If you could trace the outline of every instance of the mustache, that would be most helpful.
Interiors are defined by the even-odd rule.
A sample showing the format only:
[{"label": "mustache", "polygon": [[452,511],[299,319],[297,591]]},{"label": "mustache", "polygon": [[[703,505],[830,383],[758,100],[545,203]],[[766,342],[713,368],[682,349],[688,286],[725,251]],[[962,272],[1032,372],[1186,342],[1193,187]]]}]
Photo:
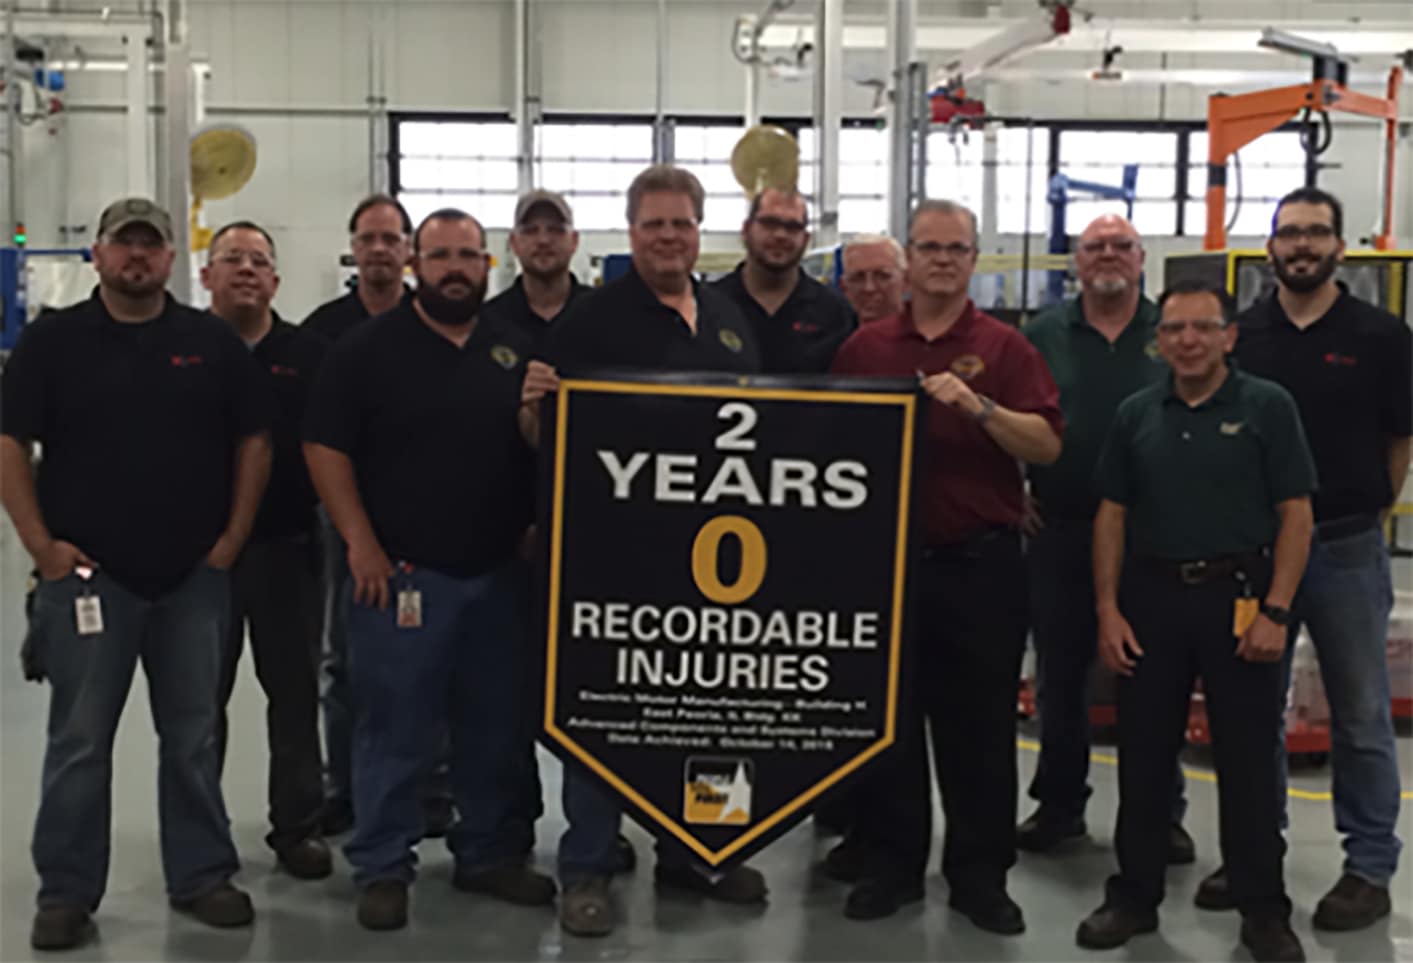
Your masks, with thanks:
[{"label": "mustache", "polygon": [[472,289],[474,285],[470,278],[460,273],[454,273],[446,276],[439,280],[435,285],[438,289],[447,287],[453,284],[459,284]]}]

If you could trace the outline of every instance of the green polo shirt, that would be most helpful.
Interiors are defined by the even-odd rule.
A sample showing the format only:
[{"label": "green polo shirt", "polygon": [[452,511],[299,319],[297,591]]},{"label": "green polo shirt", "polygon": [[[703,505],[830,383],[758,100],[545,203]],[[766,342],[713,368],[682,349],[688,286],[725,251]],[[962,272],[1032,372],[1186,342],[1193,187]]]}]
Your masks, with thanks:
[{"label": "green polo shirt", "polygon": [[1031,488],[1045,518],[1092,519],[1099,501],[1093,487],[1094,472],[1103,444],[1120,403],[1130,395],[1164,378],[1169,370],[1157,351],[1154,328],[1160,314],[1155,303],[1143,296],[1130,323],[1113,343],[1088,323],[1079,297],[1052,307],[1024,326],[1023,332],[1043,356],[1059,388],[1065,427],[1061,457],[1051,466],[1029,466]]},{"label": "green polo shirt", "polygon": [[1099,461],[1095,485],[1103,498],[1126,506],[1128,533],[1135,557],[1183,561],[1252,552],[1273,543],[1279,527],[1276,505],[1286,500],[1311,494],[1316,490],[1316,473],[1295,403],[1284,387],[1230,368],[1228,378],[1211,398],[1191,408],[1175,394],[1171,378],[1140,391],[1121,404]]}]

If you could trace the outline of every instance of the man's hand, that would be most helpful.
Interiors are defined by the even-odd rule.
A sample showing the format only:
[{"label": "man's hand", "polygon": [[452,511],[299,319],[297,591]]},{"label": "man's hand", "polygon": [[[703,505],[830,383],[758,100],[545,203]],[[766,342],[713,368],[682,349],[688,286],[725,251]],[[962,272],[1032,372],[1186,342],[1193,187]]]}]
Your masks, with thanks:
[{"label": "man's hand", "polygon": [[1272,621],[1263,614],[1259,614],[1241,640],[1235,652],[1236,656],[1249,662],[1260,663],[1276,662],[1282,657],[1288,640],[1288,629]]},{"label": "man's hand", "polygon": [[557,390],[560,384],[555,368],[543,362],[533,360],[528,363],[525,378],[522,386],[521,405],[535,404],[546,395]]},{"label": "man's hand", "polygon": [[72,543],[62,540],[53,539],[33,554],[34,563],[42,578],[47,581],[53,581],[64,578],[80,566],[98,568],[97,564]]},{"label": "man's hand", "polygon": [[205,564],[213,568],[223,571],[228,571],[234,564],[240,552],[240,543],[227,533],[223,533],[212,547],[205,559]]},{"label": "man's hand", "polygon": [[1031,494],[1027,491],[1024,496],[1021,526],[1025,535],[1033,537],[1045,526],[1041,512],[1041,503]]},{"label": "man's hand", "polygon": [[394,568],[384,551],[375,539],[370,537],[364,542],[350,543],[348,549],[348,560],[350,572],[354,580],[353,602],[386,610],[390,602],[389,581],[394,573]]},{"label": "man's hand", "polygon": [[1130,625],[1116,607],[1099,612],[1099,652],[1104,664],[1117,674],[1123,676],[1131,676],[1138,660],[1144,653],[1136,638]]},{"label": "man's hand", "polygon": [[958,409],[967,414],[974,416],[978,415],[982,409],[982,402],[965,381],[949,371],[924,377],[921,383],[925,392],[936,401]]}]

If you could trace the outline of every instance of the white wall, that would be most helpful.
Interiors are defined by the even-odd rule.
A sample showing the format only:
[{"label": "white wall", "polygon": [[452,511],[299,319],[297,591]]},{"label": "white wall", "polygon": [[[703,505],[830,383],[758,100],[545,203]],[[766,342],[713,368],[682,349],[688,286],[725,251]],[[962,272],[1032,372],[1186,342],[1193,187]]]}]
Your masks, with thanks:
[{"label": "white wall", "polygon": [[[210,60],[209,121],[236,121],[253,131],[260,145],[260,162],[251,184],[233,199],[208,205],[207,224],[242,216],[267,224],[278,241],[284,284],[278,304],[295,318],[329,295],[337,283],[337,254],[346,248],[346,212],[369,187],[369,128],[364,109],[370,89],[370,39],[385,37],[388,106],[394,110],[509,110],[512,98],[512,2],[502,0],[190,0],[193,55]],[[92,236],[61,232],[60,225],[95,225],[98,210],[125,188],[121,75],[73,73],[65,97],[70,110],[59,125],[37,124],[24,130],[25,184],[23,210],[33,246],[68,243]],[[543,107],[547,111],[651,113],[655,95],[656,0],[534,0],[540,17]],[[728,49],[730,26],[737,14],[759,12],[760,0],[669,0],[666,108],[671,113],[739,114],[744,98],[744,75]],[[1013,83],[990,85],[985,96],[995,112],[1041,118],[1201,119],[1208,92],[1183,88]],[[1326,174],[1321,182],[1346,200],[1352,235],[1372,222],[1377,210],[1377,132],[1369,126],[1339,130],[1328,160],[1343,166]],[[1395,21],[1407,15],[1407,2],[1339,5],[1316,1],[1233,3],[1200,1],[1183,5],[1182,14],[1269,17],[1273,23],[1336,15]],[[809,115],[811,83],[769,83],[762,102],[765,114]],[[1403,137],[1398,191],[1400,231],[1405,241],[1413,236],[1413,138]],[[1011,15],[1033,11],[1032,0],[924,2],[923,14],[982,13],[989,7]],[[1103,15],[1176,16],[1169,5],[1130,0],[1085,4]],[[875,76],[882,70],[879,52],[852,52],[846,60],[846,76]],[[1226,66],[1232,56],[1173,55],[1166,66]],[[867,115],[873,101],[870,90],[850,85],[845,112]],[[624,248],[622,234],[586,236],[583,254]],[[850,0],[849,18],[881,22],[883,4]],[[1026,64],[1076,66],[1072,55],[1033,53]],[[1149,243],[1153,256],[1201,244],[1197,238]],[[1129,69],[1161,65],[1157,55],[1126,57]],[[731,236],[715,236],[706,243],[718,249],[735,245]],[[1275,55],[1253,53],[1264,65]]]}]

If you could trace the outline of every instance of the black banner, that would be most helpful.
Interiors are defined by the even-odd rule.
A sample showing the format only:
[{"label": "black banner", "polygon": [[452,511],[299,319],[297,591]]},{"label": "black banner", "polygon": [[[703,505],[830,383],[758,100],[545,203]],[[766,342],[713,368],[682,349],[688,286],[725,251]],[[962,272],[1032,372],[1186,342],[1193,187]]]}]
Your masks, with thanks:
[{"label": "black banner", "polygon": [[807,814],[813,801],[894,743],[903,644],[913,454],[921,413],[912,382],[810,379],[732,379],[717,385],[660,379],[627,381],[564,380],[545,413],[549,460],[548,595],[544,726],[547,745],[569,764],[588,768],[624,799],[638,821],[655,833],[678,840],[708,864],[724,869],[748,857]]}]

